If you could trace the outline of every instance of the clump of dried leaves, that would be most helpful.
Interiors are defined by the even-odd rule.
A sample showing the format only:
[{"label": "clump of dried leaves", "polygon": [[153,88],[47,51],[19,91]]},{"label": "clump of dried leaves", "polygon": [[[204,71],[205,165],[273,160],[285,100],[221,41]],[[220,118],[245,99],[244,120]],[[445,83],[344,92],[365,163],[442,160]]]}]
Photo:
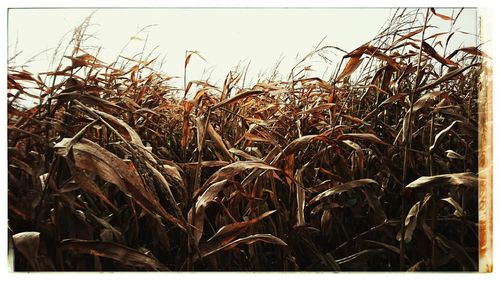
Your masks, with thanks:
[{"label": "clump of dried leaves", "polygon": [[[306,71],[295,68],[287,81],[262,80],[251,88],[241,86],[242,74],[231,72],[221,89],[205,81],[190,81],[183,90],[172,87],[167,76],[148,67],[153,61],[121,58],[109,65],[79,47],[89,21],[76,30],[72,53],[65,57],[56,71],[36,76],[21,68],[8,67],[8,180],[9,239],[15,254],[15,270],[64,270],[318,270],[333,271],[358,270],[478,270],[477,184],[478,160],[478,102],[480,76],[488,57],[475,46],[445,51],[453,34],[428,29],[427,18],[453,19],[430,9],[426,11],[398,11],[377,38],[345,55],[337,74],[328,81],[305,75]],[[40,104],[30,109],[22,109],[22,99],[40,99]],[[416,17],[426,19],[418,26]],[[187,53],[186,66],[193,54]]]}]

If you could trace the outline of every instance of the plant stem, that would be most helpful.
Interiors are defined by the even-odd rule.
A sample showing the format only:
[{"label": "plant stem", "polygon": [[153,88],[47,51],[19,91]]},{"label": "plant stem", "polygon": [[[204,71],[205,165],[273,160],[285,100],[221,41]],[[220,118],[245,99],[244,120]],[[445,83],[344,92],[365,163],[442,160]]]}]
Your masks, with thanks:
[{"label": "plant stem", "polygon": [[[412,124],[413,110],[415,99],[416,90],[417,90],[419,82],[419,78],[421,70],[422,48],[423,43],[425,39],[425,31],[427,26],[427,22],[429,14],[429,9],[427,9],[422,32],[421,42],[419,50],[418,61],[414,87],[411,95],[410,96],[410,108],[408,114],[408,121],[405,134],[404,151],[403,174],[403,189],[408,182],[407,176],[408,170],[408,165],[409,151],[411,147],[411,139],[412,135],[411,131]],[[403,271],[405,270],[404,258],[405,256],[405,243],[404,238],[405,230],[405,219],[407,211],[407,203],[403,194],[401,197],[401,224],[400,257],[399,261],[400,263],[400,270]]]},{"label": "plant stem", "polygon": [[[437,213],[436,190],[434,186],[431,192],[432,196],[432,201],[431,228],[433,232],[432,248],[431,253],[431,269],[434,270],[436,269],[436,243],[434,232],[435,234],[435,229],[437,218]],[[429,147],[432,145],[434,136],[434,113],[430,113],[432,114],[431,121],[429,137]],[[433,176],[434,174],[433,170],[432,153],[428,149],[429,172],[429,176]]]}]

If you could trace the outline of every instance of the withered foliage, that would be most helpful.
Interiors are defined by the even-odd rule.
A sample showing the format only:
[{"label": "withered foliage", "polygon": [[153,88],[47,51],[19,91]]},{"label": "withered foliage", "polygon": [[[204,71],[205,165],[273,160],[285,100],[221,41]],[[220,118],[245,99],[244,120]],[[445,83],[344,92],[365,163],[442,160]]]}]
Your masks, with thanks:
[{"label": "withered foliage", "polygon": [[[432,15],[449,22],[454,18],[432,11],[397,11],[388,25],[375,39],[346,54],[336,76],[328,80],[307,76],[307,71],[295,68],[287,81],[266,80],[249,87],[243,87],[244,74],[231,72],[220,89],[206,81],[190,81],[182,90],[169,85],[169,77],[149,67],[153,60],[121,57],[109,66],[84,50],[80,43],[85,34],[85,24],[75,31],[74,47],[55,71],[35,76],[21,67],[8,67],[8,197],[9,239],[15,258],[15,271],[136,270],[181,271],[192,270],[356,271],[369,270],[478,270],[478,100],[481,74],[489,57],[476,47],[468,46],[455,50],[446,50],[452,34],[429,28],[427,21]],[[22,108],[23,100],[40,99],[40,104],[30,109]],[[185,68],[195,52],[186,52]]]}]

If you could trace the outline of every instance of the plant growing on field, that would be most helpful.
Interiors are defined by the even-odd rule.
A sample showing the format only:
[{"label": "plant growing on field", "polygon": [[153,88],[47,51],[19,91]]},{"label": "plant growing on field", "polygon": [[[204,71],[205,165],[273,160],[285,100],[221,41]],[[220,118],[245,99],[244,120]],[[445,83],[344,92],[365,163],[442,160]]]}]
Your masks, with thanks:
[{"label": "plant growing on field", "polygon": [[[428,26],[431,16],[453,23],[459,15],[450,16],[428,9],[396,11],[385,29],[373,40],[344,55],[336,73],[329,79],[308,76],[299,63],[286,81],[262,80],[251,87],[243,87],[244,73],[230,72],[221,88],[206,81],[185,81],[183,90],[173,87],[168,76],[153,69],[156,60],[142,54],[131,58],[121,56],[109,65],[81,46],[89,18],[75,31],[71,51],[54,71],[35,75],[19,67],[8,67],[8,182],[9,238],[14,250],[16,270],[334,270],[478,270],[478,239],[477,222],[478,122],[480,78],[490,58],[476,46],[447,50],[453,33],[436,31]],[[39,104],[32,108],[22,108],[22,99],[39,99]],[[326,47],[316,49],[305,60],[324,51]],[[186,66],[194,52],[186,52]]]}]

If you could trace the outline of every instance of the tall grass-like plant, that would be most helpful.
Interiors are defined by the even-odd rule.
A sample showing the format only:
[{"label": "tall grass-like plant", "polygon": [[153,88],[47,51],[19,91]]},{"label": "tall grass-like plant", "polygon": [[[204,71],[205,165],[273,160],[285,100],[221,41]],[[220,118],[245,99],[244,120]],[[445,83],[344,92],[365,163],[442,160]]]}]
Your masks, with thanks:
[{"label": "tall grass-like plant", "polygon": [[[307,66],[299,62],[284,82],[270,79],[245,88],[245,73],[230,72],[222,87],[213,86],[210,81],[188,80],[185,70],[183,90],[173,87],[168,76],[155,69],[156,60],[144,54],[129,58],[121,55],[111,65],[98,59],[98,50],[86,50],[81,44],[86,36],[90,17],[77,29],[66,54],[54,71],[36,75],[20,67],[8,67],[8,202],[9,234],[16,271],[126,270],[191,271],[221,270],[266,271],[394,271],[401,270],[478,271],[478,124],[480,77],[489,67],[489,58],[477,45],[450,50],[453,32],[431,28],[429,20],[455,21],[458,16],[444,15],[433,9],[396,10],[386,27],[371,41],[345,54],[336,74],[328,79],[308,76]],[[328,47],[318,46],[304,61],[316,55],[323,56]],[[23,100],[38,99],[40,104],[32,108],[23,108]],[[186,52],[185,69],[193,55],[197,52]]]}]

